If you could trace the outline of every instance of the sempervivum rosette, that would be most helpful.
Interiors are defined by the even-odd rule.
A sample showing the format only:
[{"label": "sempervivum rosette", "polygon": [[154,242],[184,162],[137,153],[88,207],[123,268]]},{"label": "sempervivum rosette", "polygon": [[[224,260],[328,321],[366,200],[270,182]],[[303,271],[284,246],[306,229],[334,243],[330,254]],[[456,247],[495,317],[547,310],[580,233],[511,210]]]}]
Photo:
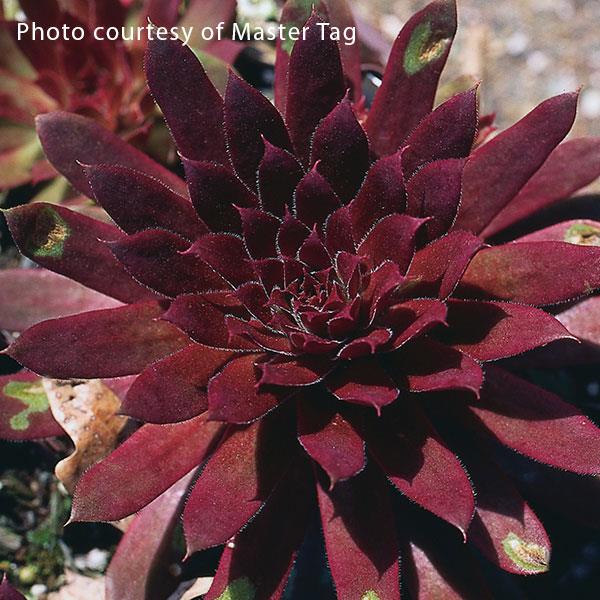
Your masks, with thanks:
[{"label": "sempervivum rosette", "polygon": [[[486,595],[462,540],[508,572],[527,574],[547,571],[551,544],[538,518],[494,459],[494,441],[551,466],[584,475],[600,472],[600,431],[578,409],[494,363],[573,336],[546,307],[578,298],[600,287],[600,248],[573,242],[574,227],[598,227],[594,222],[562,224],[504,244],[490,246],[486,239],[525,215],[531,205],[539,209],[583,186],[596,175],[586,157],[599,151],[597,141],[575,141],[558,146],[573,124],[578,94],[567,93],[546,101],[512,127],[487,142],[479,129],[476,88],[455,96],[432,111],[436,86],[456,29],[455,2],[438,0],[413,17],[399,35],[374,104],[367,110],[356,85],[359,63],[321,32],[319,13],[309,17],[307,38],[278,48],[277,99],[284,116],[263,96],[232,73],[224,97],[215,90],[195,56],[178,42],[153,42],[145,59],[149,86],[165,117],[185,165],[185,184],[109,134],[93,132],[85,119],[62,113],[41,117],[38,128],[47,157],[79,190],[98,201],[118,226],[101,223],[56,206],[37,204],[8,211],[7,220],[23,254],[44,265],[124,304],[40,323],[23,332],[7,352],[32,372],[55,378],[110,378],[137,375],[124,401],[123,412],[145,423],[112,454],[83,475],[74,498],[73,520],[117,520],[147,506],[138,518],[155,524],[151,547],[160,547],[156,523],[168,530],[181,510],[189,553],[226,544],[208,599],[280,597],[313,510],[319,510],[328,560],[339,599],[392,600],[400,597],[399,553],[402,547],[406,582],[415,597],[482,597]],[[111,590],[129,569],[144,526],[129,531],[112,565]],[[417,528],[407,503],[393,511],[394,488],[433,517]],[[457,552],[465,574],[447,570]]]}]

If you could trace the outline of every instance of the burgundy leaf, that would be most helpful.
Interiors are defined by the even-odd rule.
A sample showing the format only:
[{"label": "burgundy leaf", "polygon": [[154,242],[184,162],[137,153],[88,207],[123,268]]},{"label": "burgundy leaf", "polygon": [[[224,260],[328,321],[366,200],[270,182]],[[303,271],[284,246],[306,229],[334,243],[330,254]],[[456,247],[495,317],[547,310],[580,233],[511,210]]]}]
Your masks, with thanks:
[{"label": "burgundy leaf", "polygon": [[466,161],[461,159],[449,159],[432,162],[426,165],[407,183],[407,213],[415,217],[432,218],[425,226],[428,239],[432,240],[441,236],[449,230],[456,216],[461,199],[462,179],[463,172]]},{"label": "burgundy leaf", "polygon": [[298,438],[300,443],[309,456],[321,466],[327,474],[331,482],[330,489],[340,481],[356,476],[366,466],[365,443],[361,437],[340,413],[317,406],[307,396],[299,398],[298,409]]},{"label": "burgundy leaf", "polygon": [[251,207],[256,205],[258,201],[255,195],[251,193],[229,168],[210,162],[193,161],[184,159],[186,178],[192,202],[198,214],[211,231],[241,232],[241,224],[239,212],[236,207]]},{"label": "burgundy leaf", "polygon": [[339,369],[326,379],[326,385],[333,395],[340,400],[361,405],[374,407],[378,414],[381,412],[382,407],[392,403],[397,398],[399,391],[390,377],[377,362],[371,359],[362,359],[358,361],[354,361],[347,367]]},{"label": "burgundy leaf", "polygon": [[316,356],[307,356],[295,358],[275,358],[270,361],[261,363],[257,365],[260,372],[259,384],[264,385],[294,386],[305,386],[314,384],[320,381],[332,370],[333,366],[331,362],[328,358]]},{"label": "burgundy leaf", "polygon": [[177,193],[185,196],[187,192],[185,184],[181,179],[114,134],[103,128],[93,120],[83,116],[64,112],[55,112],[39,115],[36,119],[37,131],[47,158],[58,171],[65,176],[76,189],[89,197],[94,196],[81,165],[116,164],[139,172],[156,179]]},{"label": "burgundy leaf", "polygon": [[197,481],[187,502],[183,515],[184,531],[188,549],[188,554],[224,543],[237,533],[261,507],[294,458],[289,446],[291,433],[287,417],[279,412],[249,426],[232,429],[228,436],[209,460]]},{"label": "burgundy leaf", "polygon": [[192,340],[205,345],[220,348],[232,348],[249,347],[248,344],[232,344],[228,332],[225,315],[228,311],[211,301],[211,295],[181,295],[173,302],[163,318],[176,326],[187,334]]},{"label": "burgundy leaf", "polygon": [[112,252],[118,260],[136,280],[166,296],[173,297],[187,293],[204,292],[226,288],[226,283],[205,262],[193,255],[182,253],[190,247],[188,242],[175,234],[162,230],[146,230],[121,240],[107,243]]},{"label": "burgundy leaf", "polygon": [[192,50],[177,40],[162,41],[155,39],[148,43],[145,60],[145,67],[149,88],[154,98],[160,106],[181,154],[188,159],[196,161],[214,161],[226,165],[227,159],[223,126],[223,100],[215,88]]},{"label": "burgundy leaf", "polygon": [[286,208],[291,209],[295,190],[304,174],[301,165],[292,154],[265,141],[265,151],[258,168],[258,187],[261,204],[264,210],[279,217],[284,217]]},{"label": "burgundy leaf", "polygon": [[566,242],[573,244],[585,246],[596,246],[600,245],[600,222],[588,219],[572,219],[574,220],[563,221],[537,230],[520,237],[513,241],[520,242],[555,241]]},{"label": "burgundy leaf", "polygon": [[320,123],[313,138],[310,163],[319,162],[319,171],[330,183],[342,201],[347,202],[353,198],[363,181],[369,166],[369,146],[367,138],[353,111],[350,100],[347,96]]},{"label": "burgundy leaf", "polygon": [[334,256],[341,251],[355,253],[355,246],[352,233],[352,221],[351,214],[347,206],[343,206],[334,211],[328,218],[325,225],[325,244],[329,253]]},{"label": "burgundy leaf", "polygon": [[209,380],[232,356],[232,352],[212,348],[197,344],[191,344],[180,351],[146,368],[136,379],[129,390],[122,405],[122,412],[143,422],[158,423],[171,423],[183,421],[199,415],[208,408],[208,398],[206,390]]},{"label": "burgundy leaf", "polygon": [[428,299],[416,299],[403,302],[389,307],[383,317],[383,322],[391,328],[396,334],[392,337],[391,348],[397,349],[414,338],[422,335],[437,325],[447,325],[447,311],[446,304],[438,300]]},{"label": "burgundy leaf", "polygon": [[455,300],[448,300],[448,329],[442,333],[444,342],[480,361],[490,361],[509,357],[547,344],[555,340],[572,337],[565,327],[553,316],[539,309],[523,305],[501,302],[479,302]]},{"label": "burgundy leaf", "polygon": [[118,301],[83,286],[72,280],[44,269],[19,269],[4,269],[0,271],[0,328],[12,332],[20,332],[44,320],[75,314],[81,312],[106,308],[114,308],[120,305]]},{"label": "burgundy leaf", "polygon": [[484,245],[481,239],[468,232],[456,230],[443,237],[435,240],[423,248],[417,251],[407,274],[414,286],[413,293],[418,295],[437,296],[445,300],[454,290],[474,256]]},{"label": "burgundy leaf", "polygon": [[284,392],[272,390],[267,391],[259,389],[258,385],[260,376],[256,363],[261,356],[257,354],[249,354],[235,359],[225,365],[222,371],[211,379],[208,386],[208,394],[209,414],[211,419],[241,424],[256,420],[272,410],[283,400],[290,395],[289,391]]},{"label": "burgundy leaf", "polygon": [[[520,453],[540,462],[562,469],[582,474],[600,474],[600,430],[574,406],[566,403],[553,394],[499,368],[488,366],[486,370],[486,383],[478,402],[469,406],[470,410],[490,433],[504,444]],[[546,444],[547,440],[554,440],[551,445]]]},{"label": "burgundy leaf", "polygon": [[580,246],[564,242],[544,241],[513,243],[483,249],[474,258],[461,281],[460,291],[499,299],[536,305],[548,305],[566,301],[588,294],[600,286],[600,248]]},{"label": "burgundy leaf", "polygon": [[286,150],[291,150],[291,144],[282,118],[278,111],[264,95],[230,71],[224,103],[225,129],[231,163],[239,177],[243,180],[250,189],[255,189],[257,184],[257,170],[265,151],[263,136],[273,145]]},{"label": "burgundy leaf", "polygon": [[9,355],[27,368],[42,375],[61,379],[82,378],[118,377],[138,373],[150,364],[184,347],[190,341],[172,325],[160,319],[165,309],[158,303],[148,302],[111,309],[99,310],[51,320],[40,323],[22,333],[7,351]]},{"label": "burgundy leaf", "polygon": [[11,233],[21,253],[42,266],[76,281],[99,292],[124,302],[132,302],[156,297],[156,294],[137,283],[116,259],[105,244],[101,240],[117,240],[123,237],[122,232],[112,225],[95,220],[60,206],[38,202],[12,209],[5,213]]},{"label": "burgundy leaf", "polygon": [[590,298],[582,301],[556,315],[557,318],[569,332],[581,340],[587,342],[596,346],[600,346],[600,296],[594,296]]},{"label": "burgundy leaf", "polygon": [[329,26],[324,28],[324,35],[317,24],[324,21],[314,12],[306,24],[308,29],[305,36],[296,42],[290,55],[286,113],[286,120],[289,132],[297,154],[305,165],[308,161],[310,152],[310,143],[315,129],[321,120],[328,115],[344,96],[346,88],[338,44],[331,38]]},{"label": "burgundy leaf", "polygon": [[449,527],[443,528],[413,511],[402,511],[406,515],[401,520],[400,529],[405,531],[408,539],[402,551],[402,577],[411,598],[415,600],[429,600],[433,598],[442,598],[446,600],[493,600],[496,596],[490,592],[479,563],[465,543]]},{"label": "burgundy leaf", "polygon": [[71,521],[114,521],[134,513],[159,496],[181,478],[201,464],[211,453],[223,432],[222,424],[207,422],[205,415],[175,425],[143,425],[105,459],[89,468],[79,480],[74,497],[71,517]]},{"label": "burgundy leaf", "polygon": [[0,438],[12,440],[33,440],[62,435],[64,432],[61,426],[55,420],[50,409],[47,397],[40,378],[36,375],[27,371],[23,371],[10,375],[0,376]]},{"label": "burgundy leaf", "polygon": [[255,274],[251,264],[250,259],[242,239],[232,234],[220,233],[216,234],[208,234],[198,239],[187,252],[203,260],[217,273],[233,286],[240,285],[255,278]]},{"label": "burgundy leaf", "polygon": [[152,597],[165,597],[173,591],[177,582],[170,567],[175,557],[171,549],[174,532],[179,520],[179,516],[193,473],[190,473],[175,483],[147,506],[133,519],[119,544],[106,573],[106,600],[135,600]]},{"label": "burgundy leaf", "polygon": [[2,577],[2,581],[0,583],[0,600],[25,600],[25,597],[12,587],[9,582],[5,573],[4,573]]},{"label": "burgundy leaf", "polygon": [[392,425],[377,421],[371,429],[367,439],[368,448],[393,485],[414,502],[458,528],[465,537],[475,509],[475,500],[473,490],[468,476],[457,457],[445,446],[429,421],[415,402],[398,402],[394,407],[394,420]]},{"label": "burgundy leaf", "polygon": [[398,375],[397,380],[411,391],[416,392],[426,392],[446,390],[465,390],[479,397],[479,391],[483,382],[483,373],[479,364],[467,355],[457,350],[428,338],[423,337],[415,340],[409,344],[405,345],[399,353],[392,355],[394,364],[398,367],[397,371]]},{"label": "burgundy leaf", "polygon": [[296,188],[295,197],[295,205],[296,217],[303,223],[311,229],[315,224],[322,225],[326,220],[328,216],[340,206],[340,200],[327,180],[314,167],[310,172],[305,175]]},{"label": "burgundy leaf", "polygon": [[402,160],[405,172],[409,178],[424,165],[434,160],[468,157],[471,151],[478,125],[477,114],[477,86],[467,91],[452,97],[426,116],[411,134],[406,141],[407,148],[402,156]]},{"label": "burgundy leaf", "polygon": [[[541,104],[517,123],[478,149],[470,159],[465,169],[463,180],[463,197],[456,223],[457,227],[479,234],[519,192],[531,177],[542,165],[554,149],[562,140],[570,130],[575,117],[578,93],[566,93],[547,100]],[[527,153],[523,152],[523,147],[527,147]]]},{"label": "burgundy leaf", "polygon": [[[277,486],[266,505],[254,519],[234,538],[234,542],[225,546],[212,586],[204,600],[218,600],[230,593],[234,595],[245,592],[257,599],[272,599],[281,598],[298,549],[303,539],[311,514],[313,490],[311,485],[307,485],[307,479],[311,476],[303,462],[300,465],[292,467]],[[294,517],[288,518],[291,513]]]},{"label": "burgundy leaf", "polygon": [[208,231],[207,227],[198,219],[195,211],[188,198],[175,193],[154,178],[124,167],[105,165],[91,165],[84,168],[95,199],[109,214],[124,231],[130,234],[139,232],[149,228],[161,228],[179,234],[188,239],[192,240]]},{"label": "burgundy leaf", "polygon": [[328,562],[339,598],[400,598],[398,552],[394,516],[385,483],[375,469],[368,469],[346,482],[341,482],[328,493],[322,486],[318,487],[319,504]]},{"label": "burgundy leaf", "polygon": [[440,75],[445,64],[457,28],[455,0],[436,0],[408,20],[395,42],[383,78],[383,82],[376,95],[367,120],[366,129],[374,149],[380,155],[388,155],[398,150],[409,134],[432,109]]},{"label": "burgundy leaf", "polygon": [[560,200],[567,198],[573,193],[600,177],[600,138],[580,138],[567,141],[560,145],[553,151],[540,169],[534,174],[517,195],[494,219],[483,232],[484,236],[489,237],[511,225]]},{"label": "burgundy leaf", "polygon": [[374,268],[378,267],[386,261],[391,261],[397,264],[401,273],[406,273],[415,253],[416,239],[417,233],[426,220],[402,214],[395,214],[385,217],[375,225],[358,248],[357,253],[367,258]]},{"label": "burgundy leaf", "polygon": [[361,337],[356,338],[344,346],[338,353],[338,358],[352,360],[360,357],[378,353],[381,349],[385,347],[393,335],[390,329],[375,329]]},{"label": "burgundy leaf", "polygon": [[256,208],[240,208],[239,212],[241,216],[244,240],[249,253],[252,258],[259,259],[277,256],[276,240],[281,221],[269,213]]},{"label": "burgundy leaf", "polygon": [[360,242],[373,225],[383,218],[389,215],[402,212],[406,204],[406,198],[404,186],[404,178],[402,168],[402,153],[400,152],[381,159],[373,164],[369,171],[361,188],[356,197],[349,205],[349,209],[352,222],[352,229],[355,241]]},{"label": "burgundy leaf", "polygon": [[468,538],[482,553],[489,560],[506,571],[518,574],[533,574],[547,572],[551,550],[550,542],[542,524],[506,475],[487,457],[479,449],[465,456],[477,493],[477,504],[475,516],[468,532]]}]

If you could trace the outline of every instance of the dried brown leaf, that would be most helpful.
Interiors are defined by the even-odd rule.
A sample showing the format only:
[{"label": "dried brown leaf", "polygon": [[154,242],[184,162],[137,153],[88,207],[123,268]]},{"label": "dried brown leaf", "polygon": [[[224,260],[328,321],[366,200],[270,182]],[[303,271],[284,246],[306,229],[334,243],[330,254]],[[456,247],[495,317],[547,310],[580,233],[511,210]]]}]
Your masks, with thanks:
[{"label": "dried brown leaf", "polygon": [[120,408],[120,401],[113,391],[99,380],[90,380],[82,383],[66,382],[44,379],[43,384],[54,417],[67,433],[73,442],[76,449],[71,455],[58,463],[55,469],[56,476],[65,486],[69,492],[73,491],[79,478],[87,468],[107,455],[114,449],[119,434],[127,422],[127,418],[116,414]]}]

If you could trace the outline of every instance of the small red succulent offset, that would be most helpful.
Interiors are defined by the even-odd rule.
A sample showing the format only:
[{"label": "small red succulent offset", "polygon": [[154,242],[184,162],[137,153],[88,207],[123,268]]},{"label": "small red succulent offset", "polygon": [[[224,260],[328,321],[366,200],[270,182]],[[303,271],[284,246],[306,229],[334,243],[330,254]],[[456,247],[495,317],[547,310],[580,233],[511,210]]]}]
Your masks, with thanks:
[{"label": "small red succulent offset", "polygon": [[[235,0],[192,0],[179,22],[183,6],[181,0],[42,0],[19,0],[15,4],[31,29],[18,35],[18,22],[0,11],[0,44],[3,49],[0,64],[0,190],[6,190],[28,183],[50,182],[55,184],[43,196],[54,202],[71,195],[65,183],[45,159],[35,132],[34,120],[37,115],[59,110],[65,110],[91,118],[101,126],[148,150],[159,150],[160,158],[168,159],[168,145],[161,139],[158,114],[146,87],[142,68],[145,44],[145,38],[112,41],[102,38],[109,27],[119,30],[127,24],[146,23],[146,18],[158,25],[170,27],[179,23],[210,26],[222,20],[229,23],[234,19],[236,5]],[[225,39],[221,44],[213,43],[210,48],[211,52],[225,59],[233,59],[238,48]],[[46,32],[53,28],[62,31],[58,38],[48,39]],[[83,37],[78,33],[73,37],[74,28],[82,29]],[[200,47],[195,37],[194,46],[199,50],[208,50]],[[100,28],[100,35],[95,34],[96,28]],[[33,34],[34,24],[39,32]],[[77,131],[73,130],[70,135],[77,136]]]},{"label": "small red succulent offset", "polygon": [[[406,584],[415,598],[486,596],[464,541],[507,572],[529,574],[547,571],[551,545],[541,523],[491,451],[498,442],[534,460],[585,476],[600,473],[600,430],[574,406],[512,373],[520,355],[551,343],[573,343],[571,330],[583,330],[597,304],[582,313],[580,302],[556,318],[552,306],[582,298],[600,287],[600,248],[584,243],[600,226],[592,221],[565,222],[495,246],[490,237],[584,186],[598,174],[599,140],[563,141],[575,118],[577,93],[567,93],[547,100],[509,129],[488,141],[478,132],[477,89],[467,90],[433,109],[437,84],[456,30],[455,2],[437,0],[415,15],[399,34],[374,103],[367,109],[360,93],[360,61],[321,33],[319,12],[308,16],[306,39],[279,45],[276,90],[279,109],[233,73],[222,98],[191,51],[177,42],[151,42],[145,64],[150,90],[163,111],[185,167],[185,183],[86,118],[58,112],[38,118],[38,131],[48,159],[80,192],[98,201],[117,225],[102,223],[55,205],[34,204],[6,212],[15,241],[27,257],[123,304],[42,322],[22,332],[7,353],[36,374],[62,379],[136,377],[123,403],[123,412],[144,423],[110,456],[84,473],[75,495],[72,520],[116,520],[141,510],[109,567],[109,598],[126,598],[134,570],[153,563],[148,554],[163,547],[181,511],[188,552],[226,545],[207,600],[280,598],[313,511],[319,511],[329,566],[339,599],[390,600],[400,598],[400,552]],[[434,517],[420,528],[393,506],[395,489]],[[297,18],[298,3],[290,2],[283,13]],[[464,569],[448,569],[456,555]]]}]

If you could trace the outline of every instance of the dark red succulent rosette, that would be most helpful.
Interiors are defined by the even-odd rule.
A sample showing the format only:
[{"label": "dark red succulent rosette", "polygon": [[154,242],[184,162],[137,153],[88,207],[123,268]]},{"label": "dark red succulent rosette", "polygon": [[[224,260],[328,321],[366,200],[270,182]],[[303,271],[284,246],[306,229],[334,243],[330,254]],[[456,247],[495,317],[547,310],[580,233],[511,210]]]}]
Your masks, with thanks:
[{"label": "dark red succulent rosette", "polygon": [[[600,472],[600,430],[578,409],[494,363],[573,336],[548,307],[580,298],[600,287],[600,248],[577,242],[583,228],[600,231],[596,222],[564,223],[503,244],[490,245],[490,238],[537,209],[558,201],[596,176],[593,165],[572,170],[570,164],[599,149],[598,141],[576,140],[559,145],[574,122],[577,94],[564,94],[546,101],[512,127],[487,142],[478,135],[477,90],[467,90],[432,110],[437,83],[457,26],[454,1],[434,2],[408,22],[396,41],[380,91],[368,111],[353,84],[359,64],[341,56],[336,43],[321,36],[316,12],[308,19],[308,37],[295,43],[290,55],[280,46],[277,95],[285,117],[262,95],[232,73],[224,97],[220,97],[191,51],[178,43],[151,42],[145,63],[150,89],[163,112],[183,160],[186,184],[84,118],[57,112],[38,119],[38,130],[48,158],[79,191],[95,199],[113,218],[117,226],[98,222],[58,206],[36,204],[8,211],[9,226],[22,252],[40,264],[124,304],[42,322],[24,331],[7,351],[29,371],[55,378],[110,378],[138,375],[124,400],[123,412],[145,423],[112,454],[83,475],[74,498],[73,520],[116,520],[143,509],[110,566],[110,597],[124,598],[136,560],[160,547],[181,509],[189,553],[226,544],[214,582],[206,598],[279,598],[315,505],[320,512],[328,560],[339,599],[399,599],[399,551],[408,587],[417,598],[485,596],[463,540],[509,573],[531,574],[547,571],[551,544],[539,519],[495,460],[489,445],[498,442],[536,461],[585,476]],[[439,519],[439,538],[405,522],[396,536],[392,488]],[[448,575],[446,546],[468,566],[468,577]],[[154,523],[152,542],[142,542],[148,523]],[[570,317],[575,330],[590,314]],[[460,531],[445,531],[442,520]]]}]

